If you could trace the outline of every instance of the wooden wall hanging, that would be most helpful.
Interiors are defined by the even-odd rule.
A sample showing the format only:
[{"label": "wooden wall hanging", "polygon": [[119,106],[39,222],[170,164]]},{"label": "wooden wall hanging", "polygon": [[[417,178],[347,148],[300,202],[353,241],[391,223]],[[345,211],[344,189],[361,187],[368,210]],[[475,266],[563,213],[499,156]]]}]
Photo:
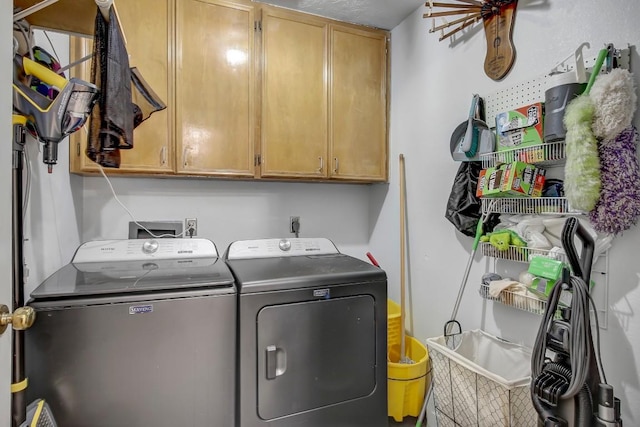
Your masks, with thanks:
[{"label": "wooden wall hanging", "polygon": [[[515,59],[515,48],[513,44],[512,36],[516,10],[517,0],[451,0],[445,3],[429,0],[426,4],[428,11],[422,17],[433,19],[433,25],[429,32],[431,33],[441,31],[440,41],[450,37],[462,30],[482,20],[485,32],[487,49],[484,65],[484,69],[487,76],[496,81],[505,77],[512,67]],[[445,17],[453,17],[463,15],[463,16],[448,22]],[[444,22],[439,25],[435,23],[436,18],[440,18]]]}]

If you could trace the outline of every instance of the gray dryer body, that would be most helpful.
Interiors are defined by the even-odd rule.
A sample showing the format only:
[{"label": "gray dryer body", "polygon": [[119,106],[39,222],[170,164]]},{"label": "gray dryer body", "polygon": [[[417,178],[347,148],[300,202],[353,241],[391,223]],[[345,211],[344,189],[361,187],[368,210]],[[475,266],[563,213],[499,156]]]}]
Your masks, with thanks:
[{"label": "gray dryer body", "polygon": [[[328,240],[317,246],[317,239],[296,239],[286,240],[268,239],[250,243],[234,242],[227,252],[227,263],[235,276],[239,294],[238,318],[239,322],[239,377],[238,418],[240,427],[327,427],[387,426],[387,280],[384,271],[358,259],[339,253]],[[234,245],[244,245],[240,259],[234,259]],[[252,248],[267,246],[267,256],[259,249],[252,255]],[[287,250],[287,254],[278,248],[283,243]]]}]

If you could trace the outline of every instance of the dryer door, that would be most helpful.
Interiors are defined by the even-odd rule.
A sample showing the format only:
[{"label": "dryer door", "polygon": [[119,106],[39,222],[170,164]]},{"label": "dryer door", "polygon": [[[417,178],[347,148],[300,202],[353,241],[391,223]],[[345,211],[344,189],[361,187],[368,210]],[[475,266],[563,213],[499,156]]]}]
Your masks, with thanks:
[{"label": "dryer door", "polygon": [[257,323],[258,411],[260,418],[268,420],[318,408],[370,395],[376,387],[375,376],[376,366],[375,301],[369,294],[349,297],[267,306],[258,313]]}]

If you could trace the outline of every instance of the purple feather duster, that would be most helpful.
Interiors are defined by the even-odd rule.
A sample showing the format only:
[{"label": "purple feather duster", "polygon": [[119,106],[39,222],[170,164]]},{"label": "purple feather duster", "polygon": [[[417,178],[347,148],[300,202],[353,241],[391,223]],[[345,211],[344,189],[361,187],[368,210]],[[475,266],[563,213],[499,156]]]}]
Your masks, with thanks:
[{"label": "purple feather duster", "polygon": [[636,149],[638,133],[634,126],[630,126],[618,134],[614,139],[598,144],[598,148],[601,166],[601,190],[600,197],[595,207],[589,214],[589,218],[595,230],[599,232],[610,233],[616,235],[635,225],[640,215],[640,169]]}]

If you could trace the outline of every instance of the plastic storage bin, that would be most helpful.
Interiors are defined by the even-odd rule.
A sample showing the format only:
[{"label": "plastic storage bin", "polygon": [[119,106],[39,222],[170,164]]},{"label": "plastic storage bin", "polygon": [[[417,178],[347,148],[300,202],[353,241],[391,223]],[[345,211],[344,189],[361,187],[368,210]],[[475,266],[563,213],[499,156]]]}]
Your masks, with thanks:
[{"label": "plastic storage bin", "polygon": [[531,403],[530,392],[530,350],[517,344],[507,342],[480,330],[462,332],[459,348],[452,350],[447,347],[444,336],[426,339],[433,369],[434,399],[438,427],[458,426],[491,427],[501,426],[510,427],[529,427],[537,425],[537,414]]},{"label": "plastic storage bin", "polygon": [[406,416],[412,416],[416,417],[420,414],[425,395],[425,390],[429,388],[430,374],[428,369],[429,355],[427,348],[414,337],[405,336],[406,356],[416,363],[410,364],[400,363],[400,344],[390,345],[388,357],[388,413],[395,421],[400,422]]},{"label": "plastic storage bin", "polygon": [[399,305],[392,300],[388,298],[387,305],[387,310],[388,336],[388,340],[387,344],[389,348],[394,345],[400,345],[401,333],[401,309]]}]

